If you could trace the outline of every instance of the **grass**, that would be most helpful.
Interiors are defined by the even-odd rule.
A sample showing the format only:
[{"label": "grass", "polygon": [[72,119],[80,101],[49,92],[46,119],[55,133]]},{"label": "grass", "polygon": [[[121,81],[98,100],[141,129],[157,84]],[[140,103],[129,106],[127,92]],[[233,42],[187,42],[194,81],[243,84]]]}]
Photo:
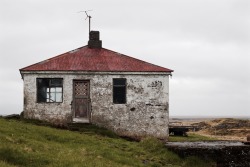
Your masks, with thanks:
[{"label": "grass", "polygon": [[16,120],[7,120],[0,117],[0,166],[12,167],[16,166],[25,167],[41,166],[56,167],[71,166],[75,167],[80,166],[94,166],[98,167],[113,166],[122,166],[126,167],[131,166],[146,166],[159,167],[163,166],[180,167],[199,166],[206,167],[211,166],[212,162],[206,162],[196,157],[189,157],[185,159],[182,159],[177,155],[167,150],[163,143],[153,138],[149,138],[145,139],[140,142],[136,142],[130,141],[120,138],[113,133],[105,129],[94,126],[84,126],[79,128],[79,131],[72,131],[43,126],[37,126],[35,122]]},{"label": "grass", "polygon": [[183,142],[187,141],[191,142],[200,141],[209,141],[218,140],[218,139],[211,137],[204,136],[192,133],[190,133],[189,132],[188,137],[178,136],[171,136],[169,137],[169,141],[174,142]]}]

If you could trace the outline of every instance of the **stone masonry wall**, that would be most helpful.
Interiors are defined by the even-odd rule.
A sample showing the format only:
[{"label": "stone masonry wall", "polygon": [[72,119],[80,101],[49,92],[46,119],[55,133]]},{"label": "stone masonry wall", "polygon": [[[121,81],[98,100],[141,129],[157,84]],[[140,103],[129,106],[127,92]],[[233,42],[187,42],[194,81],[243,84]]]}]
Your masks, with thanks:
[{"label": "stone masonry wall", "polygon": [[[24,117],[29,118],[44,120],[57,124],[64,124],[72,121],[72,109],[71,103],[73,99],[73,79],[82,80],[90,80],[91,115],[91,123],[110,129],[122,136],[137,138],[140,138],[148,135],[157,137],[165,140],[168,136],[168,102],[169,82],[168,75],[164,74],[165,75],[154,74],[150,75],[128,74],[93,74],[89,75],[85,74],[42,74],[31,73],[27,74],[23,74],[24,84]],[[63,103],[36,103],[36,78],[63,78]],[[127,104],[113,104],[113,86],[112,84],[113,78],[127,78]]]}]

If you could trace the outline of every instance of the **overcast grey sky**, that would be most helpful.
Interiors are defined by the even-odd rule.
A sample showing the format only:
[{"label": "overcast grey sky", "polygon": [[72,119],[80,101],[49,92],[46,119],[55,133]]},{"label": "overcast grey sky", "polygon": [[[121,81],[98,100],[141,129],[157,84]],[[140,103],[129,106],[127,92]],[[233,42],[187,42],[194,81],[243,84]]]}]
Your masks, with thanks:
[{"label": "overcast grey sky", "polygon": [[0,0],[0,90],[1,94],[0,107],[0,115],[4,114],[18,113],[22,112],[23,94],[23,82],[19,73],[19,69],[68,51],[86,45],[88,40],[88,22],[84,13],[76,13],[79,11],[93,9],[89,13],[92,17],[92,30],[99,30],[103,47],[158,65],[175,70],[170,81],[170,115],[175,116],[179,115],[192,116],[250,116],[250,0],[119,0],[98,0],[24,0],[20,1],[8,0]]}]

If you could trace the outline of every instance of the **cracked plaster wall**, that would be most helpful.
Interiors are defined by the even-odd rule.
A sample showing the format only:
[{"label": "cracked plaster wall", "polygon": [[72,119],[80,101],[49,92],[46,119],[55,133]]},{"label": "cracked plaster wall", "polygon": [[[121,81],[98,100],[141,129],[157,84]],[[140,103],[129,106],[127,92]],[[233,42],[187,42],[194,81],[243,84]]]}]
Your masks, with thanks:
[{"label": "cracked plaster wall", "polygon": [[[154,136],[165,140],[168,136],[168,119],[169,115],[168,106],[169,80],[168,75],[148,75],[115,74],[111,75],[105,74],[102,75],[98,74],[93,74],[89,75],[83,74],[42,74],[31,73],[27,74],[23,74],[24,84],[24,117],[29,118],[44,120],[57,124],[64,124],[72,121],[72,112],[71,104],[73,97],[73,79],[82,80],[90,80],[91,115],[91,121],[92,123],[112,130],[120,135],[135,138],[139,138],[147,136]],[[36,103],[36,78],[63,78],[63,103]],[[112,100],[113,100],[112,93],[113,89],[112,84],[113,78],[127,78],[127,104],[113,104]]]}]

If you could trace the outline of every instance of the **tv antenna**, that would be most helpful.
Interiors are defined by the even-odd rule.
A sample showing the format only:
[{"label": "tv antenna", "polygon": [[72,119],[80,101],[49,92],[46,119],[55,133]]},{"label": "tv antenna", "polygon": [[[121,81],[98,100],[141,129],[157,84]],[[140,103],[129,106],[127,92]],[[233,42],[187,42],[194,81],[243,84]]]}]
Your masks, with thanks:
[{"label": "tv antenna", "polygon": [[87,12],[93,11],[91,10],[87,10],[85,11],[79,11],[78,13],[84,12],[85,13],[87,17],[86,16],[85,20],[88,19],[89,19],[89,34],[90,32],[91,22],[91,18],[92,18]]}]

